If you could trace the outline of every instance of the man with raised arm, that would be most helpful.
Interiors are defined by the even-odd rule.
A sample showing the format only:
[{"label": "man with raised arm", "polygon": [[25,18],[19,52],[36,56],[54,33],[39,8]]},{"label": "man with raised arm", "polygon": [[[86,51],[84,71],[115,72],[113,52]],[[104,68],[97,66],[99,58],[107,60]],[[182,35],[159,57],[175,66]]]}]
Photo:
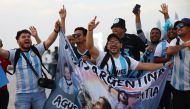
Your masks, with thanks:
[{"label": "man with raised arm", "polygon": [[[161,7],[162,10],[160,11],[164,16],[165,22],[165,26],[168,25],[167,30],[164,31],[168,33],[165,33],[166,37],[165,37],[166,39],[160,42],[157,46],[154,53],[154,62],[156,63],[160,63],[167,62],[167,61],[172,59],[172,57],[167,55],[166,53],[166,49],[169,47],[169,43],[175,38],[177,37],[176,29],[175,29],[170,25],[166,24],[168,23],[169,17],[168,10],[168,6],[166,4],[162,4]],[[171,85],[171,78],[172,72],[172,68],[168,68],[167,72],[168,74],[166,83],[164,91],[162,95],[162,97],[160,101],[158,109],[163,109],[163,108],[167,109],[171,109],[172,108],[171,106],[172,102],[171,101],[172,89],[173,89]]]},{"label": "man with raised arm", "polygon": [[136,27],[138,36],[142,39],[145,44],[147,45],[145,53],[144,52],[143,57],[141,61],[146,62],[154,62],[154,58],[153,56],[155,49],[157,45],[160,41],[161,36],[161,32],[159,28],[152,28],[150,32],[150,41],[147,39],[143,31],[141,26],[141,22],[140,9],[135,13],[133,14],[135,15]]},{"label": "man with raised arm", "polygon": [[[16,39],[19,46],[20,53],[18,54],[19,56],[18,61],[15,68],[16,80],[16,93],[15,108],[18,109],[28,109],[32,106],[33,109],[42,109],[46,99],[45,90],[37,84],[38,79],[43,76],[42,75],[40,58],[36,55],[32,49],[32,46],[35,47],[41,56],[44,52],[46,50],[51,46],[56,39],[59,31],[60,31],[60,22],[56,21],[55,25],[54,30],[50,35],[45,41],[35,45],[32,45],[31,34],[29,30],[24,29],[17,32]],[[17,49],[6,50],[1,48],[0,49],[0,55],[4,58],[9,59],[14,66],[14,64],[15,54],[17,50]],[[34,69],[38,74],[39,77],[36,76],[33,71],[28,64],[23,56],[25,55],[27,59],[31,64]],[[62,16],[67,15],[64,12],[59,14],[62,19]],[[64,30],[63,26],[62,29]],[[61,9],[64,10],[66,9]]]}]

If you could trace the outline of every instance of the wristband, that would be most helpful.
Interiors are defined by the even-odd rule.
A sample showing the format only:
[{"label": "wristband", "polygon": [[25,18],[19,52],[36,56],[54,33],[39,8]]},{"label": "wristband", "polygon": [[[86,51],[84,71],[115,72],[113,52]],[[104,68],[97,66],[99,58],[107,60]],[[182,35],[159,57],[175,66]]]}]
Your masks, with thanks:
[{"label": "wristband", "polygon": [[54,31],[55,33],[59,33],[58,32],[60,31],[57,31],[55,28]]}]

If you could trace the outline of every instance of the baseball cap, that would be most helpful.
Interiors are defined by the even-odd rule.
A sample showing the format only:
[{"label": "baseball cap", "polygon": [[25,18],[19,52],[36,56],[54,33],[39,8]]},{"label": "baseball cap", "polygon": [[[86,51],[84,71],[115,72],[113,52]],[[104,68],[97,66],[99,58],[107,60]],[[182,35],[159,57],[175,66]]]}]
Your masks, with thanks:
[{"label": "baseball cap", "polygon": [[175,29],[177,25],[181,23],[185,24],[185,26],[190,26],[190,18],[183,18],[183,19],[176,22],[175,22],[174,27]]}]

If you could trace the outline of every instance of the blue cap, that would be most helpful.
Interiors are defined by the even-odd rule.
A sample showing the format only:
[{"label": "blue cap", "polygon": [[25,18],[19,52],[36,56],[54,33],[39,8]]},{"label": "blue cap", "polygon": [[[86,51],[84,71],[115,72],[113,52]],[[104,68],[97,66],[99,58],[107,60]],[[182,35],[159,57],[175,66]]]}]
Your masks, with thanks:
[{"label": "blue cap", "polygon": [[176,29],[176,27],[179,23],[183,23],[187,25],[188,26],[190,26],[190,18],[183,18],[182,20],[175,22],[174,26]]}]

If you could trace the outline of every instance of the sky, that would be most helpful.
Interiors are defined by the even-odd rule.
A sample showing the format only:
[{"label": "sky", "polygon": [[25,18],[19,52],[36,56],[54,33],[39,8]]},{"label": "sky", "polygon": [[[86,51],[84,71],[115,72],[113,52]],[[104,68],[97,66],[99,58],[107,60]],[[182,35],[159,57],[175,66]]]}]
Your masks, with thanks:
[{"label": "sky", "polygon": [[[136,33],[135,24],[135,17],[132,10],[136,3],[141,5],[141,17],[142,27],[145,32],[149,32],[151,28],[156,27],[158,21],[160,20],[161,24],[164,25],[164,20],[163,15],[159,12],[161,3],[165,3],[168,4],[170,17],[172,19],[175,21],[175,13],[177,13],[180,19],[186,17],[190,18],[190,13],[188,12],[190,9],[190,4],[189,0],[0,0],[0,38],[3,40],[4,48],[7,49],[17,48],[18,46],[15,38],[17,31],[24,29],[28,29],[30,25],[31,26],[35,26],[37,29],[40,37],[43,41],[46,40],[49,35],[53,30],[55,21],[60,18],[58,13],[60,8],[64,5],[67,11],[66,24],[66,35],[72,34],[75,28],[79,26],[82,26],[86,28],[90,20],[95,16],[97,16],[97,21],[100,21],[100,23],[94,31],[94,35],[95,43],[98,48],[102,50],[105,43],[107,37],[111,32],[110,28],[115,18],[121,17],[126,20],[126,27],[128,33]],[[53,50],[54,46],[58,46],[58,37],[57,39],[50,49]],[[33,40],[34,44],[36,42]]]}]

